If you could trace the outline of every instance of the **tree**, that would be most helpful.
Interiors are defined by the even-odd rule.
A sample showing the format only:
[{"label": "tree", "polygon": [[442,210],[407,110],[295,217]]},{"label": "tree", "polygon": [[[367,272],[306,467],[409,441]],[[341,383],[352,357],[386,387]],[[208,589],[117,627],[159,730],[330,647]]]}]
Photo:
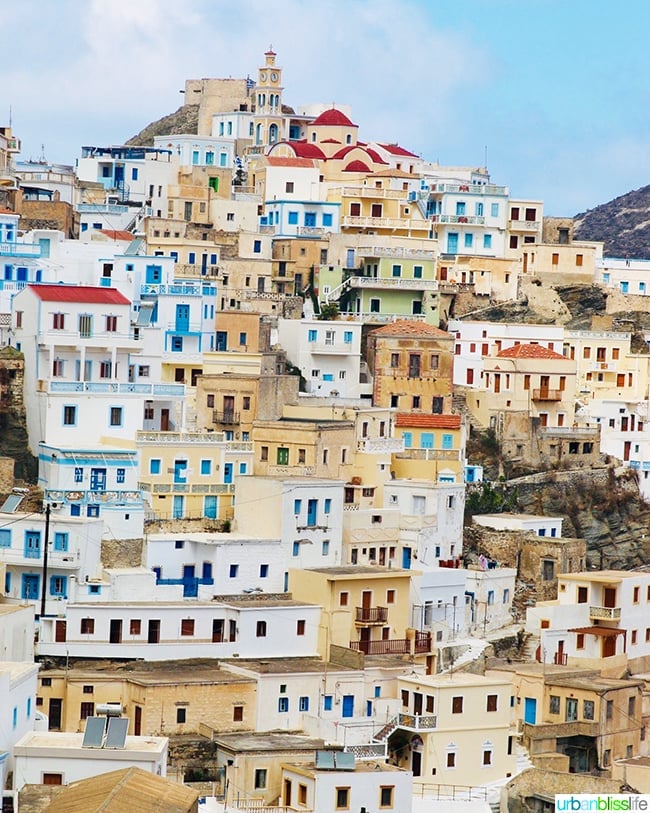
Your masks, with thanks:
[{"label": "tree", "polygon": [[327,303],[320,306],[320,312],[317,318],[320,320],[334,320],[338,319],[339,315],[339,308],[337,303]]}]

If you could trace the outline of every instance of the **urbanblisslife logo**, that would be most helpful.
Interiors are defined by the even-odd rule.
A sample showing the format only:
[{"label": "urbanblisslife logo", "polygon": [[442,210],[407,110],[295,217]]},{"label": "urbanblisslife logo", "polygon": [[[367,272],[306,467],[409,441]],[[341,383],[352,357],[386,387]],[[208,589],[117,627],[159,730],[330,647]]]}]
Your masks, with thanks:
[{"label": "urbanblisslife logo", "polygon": [[555,796],[555,810],[570,813],[574,811],[578,813],[588,811],[610,813],[614,811],[650,811],[650,794],[560,794]]}]

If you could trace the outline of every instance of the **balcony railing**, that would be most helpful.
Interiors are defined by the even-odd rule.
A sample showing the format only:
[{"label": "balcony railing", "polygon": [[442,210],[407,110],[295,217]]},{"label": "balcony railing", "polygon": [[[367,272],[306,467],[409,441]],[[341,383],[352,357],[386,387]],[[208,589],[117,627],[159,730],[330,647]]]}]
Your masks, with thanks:
[{"label": "balcony railing", "polygon": [[387,622],[388,612],[388,607],[356,607],[356,615],[355,622],[364,624],[383,623]]},{"label": "balcony railing", "polygon": [[175,277],[188,277],[192,278],[205,277],[217,277],[219,272],[219,267],[215,265],[209,265],[205,266],[198,264],[175,264],[173,272]]},{"label": "balcony railing", "polygon": [[375,246],[373,247],[361,247],[356,250],[356,254],[360,257],[369,258],[380,257],[384,257],[419,260],[436,260],[435,252],[426,250],[412,249],[401,247],[383,247]]},{"label": "balcony railing", "polygon": [[364,641],[350,641],[350,649],[361,652],[365,655],[405,654],[409,654],[409,641],[406,639],[394,639],[390,640]]},{"label": "balcony railing", "polygon": [[440,193],[467,193],[485,195],[498,195],[503,196],[508,194],[508,187],[489,184],[459,184],[437,183],[432,185],[430,191]]},{"label": "balcony railing", "polygon": [[461,450],[446,450],[424,449],[405,449],[397,455],[398,458],[407,459],[457,461],[461,459]]},{"label": "balcony railing", "polygon": [[540,226],[540,221],[520,220],[510,220],[508,223],[508,229],[516,231],[537,231]]},{"label": "balcony railing", "polygon": [[532,401],[562,401],[562,391],[558,389],[532,389]]},{"label": "balcony railing", "polygon": [[346,187],[336,188],[330,190],[333,195],[339,194],[344,197],[361,197],[368,198],[401,199],[405,200],[408,194],[401,190],[385,189],[381,189],[365,186],[344,186]]},{"label": "balcony railing", "polygon": [[40,257],[41,253],[40,245],[36,245],[16,242],[2,242],[0,245],[0,255],[9,256],[19,256]]},{"label": "balcony railing", "polygon": [[220,411],[214,410],[212,419],[213,423],[229,425],[238,424],[240,419],[240,413],[233,411]]},{"label": "balcony railing", "polygon": [[433,715],[428,715],[408,714],[400,713],[396,719],[397,727],[406,728],[413,730],[431,730],[437,728],[437,716]]},{"label": "balcony railing", "polygon": [[52,393],[80,393],[84,392],[99,393],[115,393],[123,395],[128,394],[153,395],[181,398],[185,397],[185,386],[181,384],[158,384],[136,383],[100,382],[49,381],[43,381],[38,391],[48,391]]},{"label": "balcony railing", "polygon": [[[409,639],[387,639],[389,640],[361,641],[350,641],[350,649],[361,652],[365,655],[408,654],[410,651],[410,643]],[[431,646],[431,635],[427,632],[417,632],[414,642],[414,650],[415,654],[422,654],[430,652]]]},{"label": "balcony railing", "polygon": [[404,449],[404,442],[402,437],[397,438],[365,438],[357,441],[357,451],[364,453],[401,453]]},{"label": "balcony railing", "polygon": [[353,216],[344,216],[342,224],[343,227],[370,228],[382,228],[429,231],[429,222],[397,218]]},{"label": "balcony railing", "polygon": [[381,278],[377,277],[351,276],[348,281],[351,288],[385,288],[393,290],[398,289],[421,290],[438,290],[438,280],[413,279],[406,279],[397,277]]},{"label": "balcony railing", "polygon": [[621,607],[609,607],[589,606],[589,616],[593,619],[612,620],[616,620],[620,619],[621,613]]},{"label": "balcony railing", "polygon": [[448,224],[484,225],[485,220],[484,216],[456,215],[434,214],[431,218],[431,222],[435,223]]}]

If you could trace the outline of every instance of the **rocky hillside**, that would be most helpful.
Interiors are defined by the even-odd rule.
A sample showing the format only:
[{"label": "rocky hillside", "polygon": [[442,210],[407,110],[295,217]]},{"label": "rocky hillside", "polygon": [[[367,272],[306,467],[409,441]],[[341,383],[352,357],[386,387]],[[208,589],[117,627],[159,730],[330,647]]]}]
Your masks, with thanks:
[{"label": "rocky hillside", "polygon": [[149,124],[137,134],[124,143],[128,145],[152,146],[154,137],[160,135],[189,134],[197,134],[199,105],[184,105],[173,113],[165,116]]},{"label": "rocky hillside", "polygon": [[604,241],[604,255],[609,257],[628,258],[650,258],[650,185],[625,194],[595,208],[575,216],[575,239]]}]

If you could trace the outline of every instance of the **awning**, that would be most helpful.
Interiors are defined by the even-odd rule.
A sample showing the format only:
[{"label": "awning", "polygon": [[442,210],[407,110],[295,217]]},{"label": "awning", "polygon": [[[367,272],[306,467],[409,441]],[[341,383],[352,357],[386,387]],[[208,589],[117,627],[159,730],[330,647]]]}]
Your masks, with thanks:
[{"label": "awning", "polygon": [[568,632],[572,632],[582,634],[587,634],[604,637],[614,637],[618,635],[625,635],[626,631],[622,629],[610,628],[595,626],[585,627],[569,629]]}]

